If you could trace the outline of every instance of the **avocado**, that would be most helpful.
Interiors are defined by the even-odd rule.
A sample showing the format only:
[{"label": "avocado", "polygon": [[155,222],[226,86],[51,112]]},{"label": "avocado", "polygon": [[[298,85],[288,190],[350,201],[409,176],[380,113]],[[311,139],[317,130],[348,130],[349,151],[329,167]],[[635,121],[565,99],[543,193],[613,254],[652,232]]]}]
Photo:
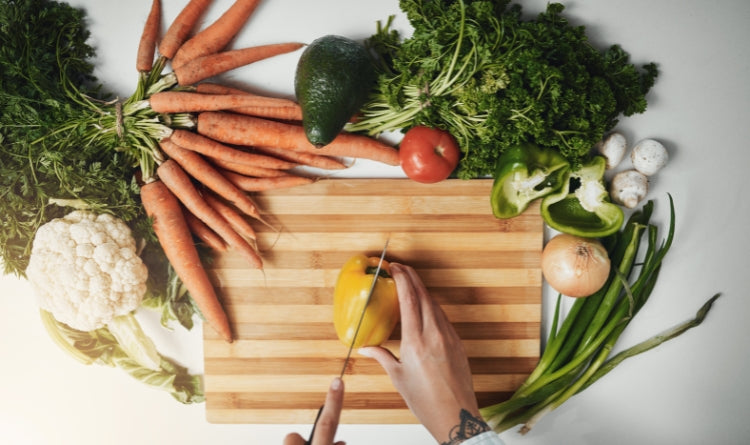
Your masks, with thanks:
[{"label": "avocado", "polygon": [[295,95],[302,109],[303,125],[308,140],[317,147],[322,147],[328,144],[340,133],[344,126],[363,105],[375,84],[376,76],[371,58],[363,45],[351,39],[336,35],[326,35],[315,40],[308,45],[300,56],[295,73]]}]

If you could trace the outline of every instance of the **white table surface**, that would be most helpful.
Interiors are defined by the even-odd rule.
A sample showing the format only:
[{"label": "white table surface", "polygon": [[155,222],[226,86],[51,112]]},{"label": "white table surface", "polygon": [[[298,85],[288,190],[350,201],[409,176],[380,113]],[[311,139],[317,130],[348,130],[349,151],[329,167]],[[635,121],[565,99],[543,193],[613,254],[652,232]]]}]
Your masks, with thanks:
[{"label": "white table surface", "polygon": [[[629,346],[692,316],[702,303],[717,290],[724,293],[703,325],[664,345],[627,362],[543,420],[525,437],[512,431],[501,434],[507,444],[737,444],[750,442],[750,354],[748,344],[750,337],[750,274],[748,270],[746,225],[750,217],[750,186],[747,177],[750,160],[750,89],[748,85],[750,66],[750,1],[579,0],[566,2],[566,14],[574,23],[585,24],[594,43],[621,43],[637,63],[658,61],[661,71],[645,114],[623,120],[618,128],[632,141],[651,136],[664,142],[671,153],[670,164],[652,182],[649,197],[656,199],[656,221],[666,223],[667,193],[674,195],[677,215],[676,239],[651,299],[622,337],[618,347]],[[310,425],[215,425],[205,422],[204,405],[182,406],[163,393],[136,382],[118,369],[80,365],[58,349],[44,331],[28,284],[8,275],[0,279],[0,442],[10,444],[278,444],[290,430],[307,434]],[[266,0],[237,40],[237,46],[295,40],[308,41],[328,33],[363,39],[373,32],[375,21],[399,12],[397,1],[320,1]],[[135,86],[134,51],[151,0],[73,0],[74,5],[85,7],[90,18],[93,43],[98,48],[97,75],[110,90],[127,97]],[[433,442],[420,425],[341,425],[338,438],[353,444],[428,444]],[[202,373],[201,331],[165,333],[152,314],[138,314],[162,351]],[[277,94],[291,95],[296,54],[237,70],[231,78]],[[364,165],[347,172],[352,176],[399,176],[399,171]],[[165,24],[176,15],[184,0],[163,0]],[[526,13],[538,13],[547,1],[531,0],[523,3]],[[231,1],[217,0],[208,18],[216,17]],[[545,315],[549,313],[551,292],[545,292]],[[396,25],[405,30],[405,20],[400,13]]]}]

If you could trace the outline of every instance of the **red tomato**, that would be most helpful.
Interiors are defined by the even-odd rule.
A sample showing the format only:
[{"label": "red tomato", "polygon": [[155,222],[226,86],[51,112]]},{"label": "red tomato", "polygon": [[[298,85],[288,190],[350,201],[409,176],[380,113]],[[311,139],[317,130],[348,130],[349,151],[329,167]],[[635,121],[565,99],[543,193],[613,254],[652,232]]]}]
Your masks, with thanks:
[{"label": "red tomato", "polygon": [[423,183],[433,183],[441,181],[448,177],[458,164],[460,155],[460,150],[456,141],[448,132],[439,129],[422,126],[416,126],[407,131],[399,146],[399,153],[401,166],[407,176],[412,180]]}]

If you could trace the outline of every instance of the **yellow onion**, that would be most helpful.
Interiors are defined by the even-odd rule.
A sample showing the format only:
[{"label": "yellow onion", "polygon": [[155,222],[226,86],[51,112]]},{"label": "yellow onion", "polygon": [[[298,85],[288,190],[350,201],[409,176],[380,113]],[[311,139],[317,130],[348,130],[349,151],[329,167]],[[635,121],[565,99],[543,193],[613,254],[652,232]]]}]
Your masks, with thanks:
[{"label": "yellow onion", "polygon": [[547,244],[542,253],[541,267],[544,277],[550,286],[558,292],[569,297],[587,297],[601,289],[607,280],[610,270],[610,260],[607,252],[599,240],[592,238],[585,238],[563,233],[555,236]]}]

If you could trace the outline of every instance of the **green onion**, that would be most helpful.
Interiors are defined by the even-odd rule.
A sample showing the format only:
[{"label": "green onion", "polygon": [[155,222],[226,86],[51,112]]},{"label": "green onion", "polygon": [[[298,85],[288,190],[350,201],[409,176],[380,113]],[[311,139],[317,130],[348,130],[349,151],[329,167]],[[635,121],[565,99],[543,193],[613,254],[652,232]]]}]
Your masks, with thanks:
[{"label": "green onion", "polygon": [[[648,300],[655,286],[663,260],[672,245],[675,226],[674,204],[670,194],[670,222],[666,239],[658,244],[658,228],[649,222],[653,207],[652,200],[630,217],[624,228],[604,243],[611,246],[612,271],[605,286],[592,296],[576,300],[560,325],[560,296],[557,303],[548,343],[536,367],[509,400],[479,410],[487,423],[498,433],[521,424],[520,433],[528,432],[541,418],[601,378],[624,360],[653,348],[700,324],[720,294],[715,295],[703,305],[694,318],[621,352],[610,359],[610,354],[619,338],[633,318]],[[647,234],[644,252],[641,240],[643,233]],[[643,258],[640,264],[635,264],[640,253]]]}]

